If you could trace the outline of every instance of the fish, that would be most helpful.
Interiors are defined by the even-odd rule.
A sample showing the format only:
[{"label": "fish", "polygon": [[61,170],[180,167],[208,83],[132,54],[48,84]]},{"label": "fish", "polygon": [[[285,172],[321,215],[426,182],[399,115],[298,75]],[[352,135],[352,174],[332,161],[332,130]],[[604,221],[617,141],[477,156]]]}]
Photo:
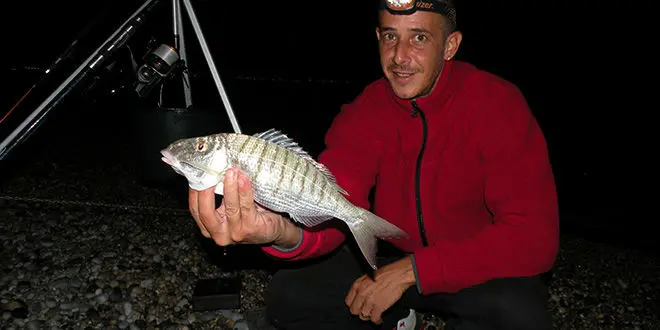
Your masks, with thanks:
[{"label": "fish", "polygon": [[407,238],[408,234],[398,227],[368,210],[355,205],[346,198],[350,194],[338,184],[333,173],[323,164],[317,161],[295,141],[279,130],[272,128],[266,131],[250,134],[224,132],[201,136],[183,138],[176,140],[160,151],[162,156],[161,160],[179,174],[185,177],[189,187],[195,190],[203,190],[215,186],[215,193],[222,196],[224,175],[229,168],[238,168],[248,176],[253,186],[255,202],[266,208],[279,213],[287,213],[292,220],[307,227],[313,227],[335,218],[344,222],[354,237],[363,256],[372,268],[376,270],[377,239],[392,239]]}]

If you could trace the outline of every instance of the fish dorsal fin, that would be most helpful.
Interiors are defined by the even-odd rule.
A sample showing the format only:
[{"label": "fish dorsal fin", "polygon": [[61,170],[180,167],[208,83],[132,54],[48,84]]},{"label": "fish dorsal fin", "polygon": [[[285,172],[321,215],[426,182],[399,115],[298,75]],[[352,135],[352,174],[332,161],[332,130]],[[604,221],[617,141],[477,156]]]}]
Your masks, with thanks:
[{"label": "fish dorsal fin", "polygon": [[336,186],[338,191],[343,194],[348,195],[346,191],[338,185],[335,177],[326,166],[318,162],[313,158],[292,139],[280,131],[272,128],[266,131],[254,134],[253,136],[264,140],[268,142],[273,143],[297,154],[297,155],[313,164],[316,168],[328,178],[330,182]]}]

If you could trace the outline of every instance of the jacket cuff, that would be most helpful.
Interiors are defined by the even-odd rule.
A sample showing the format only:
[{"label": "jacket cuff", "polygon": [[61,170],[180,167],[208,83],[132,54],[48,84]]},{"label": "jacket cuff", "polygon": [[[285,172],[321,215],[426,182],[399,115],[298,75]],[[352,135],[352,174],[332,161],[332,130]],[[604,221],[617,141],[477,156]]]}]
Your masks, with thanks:
[{"label": "jacket cuff", "polygon": [[301,232],[301,236],[300,240],[297,245],[289,249],[274,245],[262,246],[262,251],[271,256],[280,259],[294,259],[300,256],[313,241],[310,236],[308,232],[304,231],[302,227],[299,228]]},{"label": "jacket cuff", "polygon": [[289,253],[287,252],[292,252],[298,249],[301,245],[303,241],[303,230],[300,226],[299,228],[300,234],[300,240],[298,241],[296,245],[290,248],[285,248],[278,245],[271,245],[271,247],[280,252]]},{"label": "jacket cuff", "polygon": [[419,294],[422,294],[422,291],[418,275],[418,272],[414,254],[413,254],[409,257],[411,257],[413,269],[414,274],[416,283],[416,287]]},{"label": "jacket cuff", "polygon": [[416,277],[419,293],[425,295],[426,295],[443,291],[451,289],[446,286],[441,271],[441,266],[438,262],[438,257],[437,259],[438,252],[435,247],[427,247],[415,251],[413,255],[415,262]]}]

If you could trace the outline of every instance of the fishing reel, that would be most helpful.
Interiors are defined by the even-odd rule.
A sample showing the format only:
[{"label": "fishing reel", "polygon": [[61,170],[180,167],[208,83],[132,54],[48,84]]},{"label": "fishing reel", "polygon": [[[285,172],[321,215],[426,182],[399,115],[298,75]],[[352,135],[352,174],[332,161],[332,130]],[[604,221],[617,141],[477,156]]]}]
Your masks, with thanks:
[{"label": "fishing reel", "polygon": [[152,89],[162,83],[163,81],[172,77],[180,70],[184,67],[184,62],[180,57],[176,49],[166,44],[161,44],[152,49],[143,57],[144,63],[136,70],[137,80],[135,90],[139,97],[144,97],[150,93]]}]

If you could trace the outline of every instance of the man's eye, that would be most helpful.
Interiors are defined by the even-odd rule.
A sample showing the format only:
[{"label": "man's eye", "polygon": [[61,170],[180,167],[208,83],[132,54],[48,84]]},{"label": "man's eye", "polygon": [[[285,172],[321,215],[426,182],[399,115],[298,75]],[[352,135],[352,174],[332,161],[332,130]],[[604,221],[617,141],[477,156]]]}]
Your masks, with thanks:
[{"label": "man's eye", "polygon": [[417,34],[419,35],[415,35],[414,40],[417,42],[423,42],[427,40],[427,37],[425,35]]},{"label": "man's eye", "polygon": [[395,39],[395,36],[393,34],[389,33],[385,34],[384,33],[383,38],[384,40],[391,41]]}]

